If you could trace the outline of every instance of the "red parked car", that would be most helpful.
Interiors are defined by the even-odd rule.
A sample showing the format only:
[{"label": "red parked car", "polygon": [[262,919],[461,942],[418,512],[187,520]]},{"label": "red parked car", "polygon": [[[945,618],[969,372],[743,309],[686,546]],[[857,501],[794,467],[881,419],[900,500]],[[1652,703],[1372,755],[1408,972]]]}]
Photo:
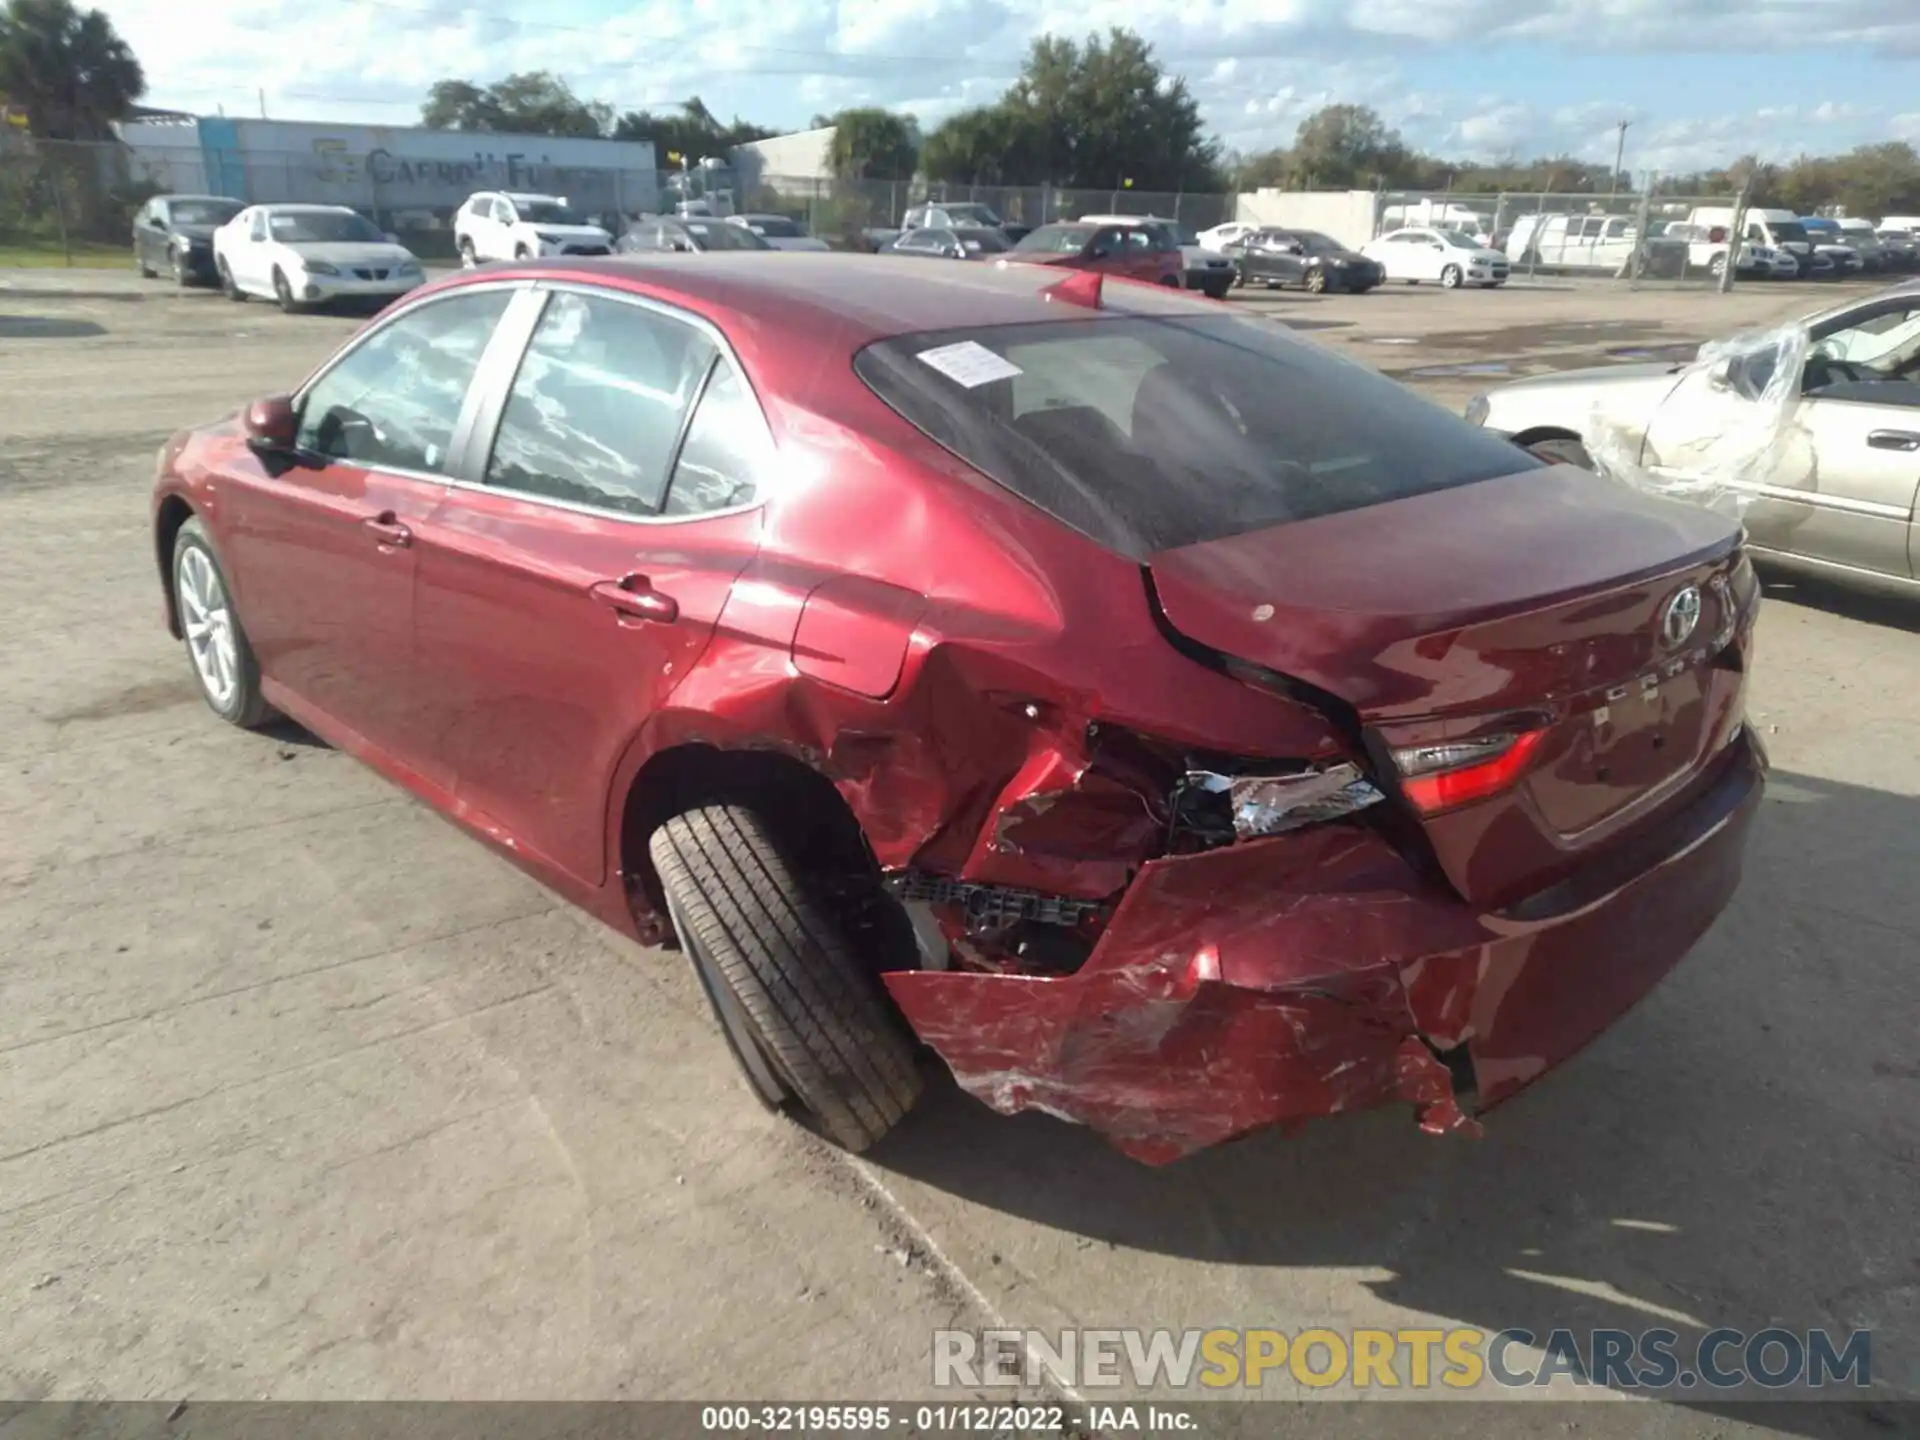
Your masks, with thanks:
[{"label": "red parked car", "polygon": [[1179,288],[1185,285],[1184,258],[1175,238],[1162,227],[1079,222],[1047,224],[1025,235],[1005,258],[1009,262],[1053,265]]},{"label": "red parked car", "polygon": [[688,953],[753,1089],[858,1149],[897,1123],[920,1091],[917,1037],[986,1103],[1082,1121],[1156,1164],[1256,1127],[1403,1101],[1429,1131],[1461,1127],[1583,1046],[1650,989],[1704,932],[1735,890],[1765,761],[1741,714],[1758,588],[1731,522],[1540,460],[1279,326],[1176,293],[1042,271],[817,254],[555,260],[472,271],[422,289],[372,323],[299,388],[166,445],[153,510],[167,615],[215,712],[245,727],[282,712],[391,777],[617,928]]}]

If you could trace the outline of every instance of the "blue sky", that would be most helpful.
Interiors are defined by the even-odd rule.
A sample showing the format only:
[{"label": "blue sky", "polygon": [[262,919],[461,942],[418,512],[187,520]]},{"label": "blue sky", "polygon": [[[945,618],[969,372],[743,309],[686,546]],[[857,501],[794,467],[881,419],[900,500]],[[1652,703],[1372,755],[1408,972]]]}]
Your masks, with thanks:
[{"label": "blue sky", "polygon": [[898,105],[928,122],[1001,93],[1032,36],[1127,24],[1144,33],[1195,92],[1215,134],[1248,151],[1288,143],[1302,117],[1331,100],[1372,104],[1421,149],[1472,159],[1562,151],[1611,162],[1617,121],[1629,119],[1627,168],[1670,172],[1724,162],[1747,150],[1775,160],[1893,138],[1920,139],[1920,0],[778,0],[546,0],[326,0],[203,0],[188,25],[177,0],[107,0],[103,5],[146,63],[152,103],[233,114],[267,112],[277,118],[410,124],[427,84],[447,74],[486,81],[519,69],[555,69],[582,94],[628,108],[665,105],[697,92],[718,112],[797,129],[813,114],[851,104]]}]

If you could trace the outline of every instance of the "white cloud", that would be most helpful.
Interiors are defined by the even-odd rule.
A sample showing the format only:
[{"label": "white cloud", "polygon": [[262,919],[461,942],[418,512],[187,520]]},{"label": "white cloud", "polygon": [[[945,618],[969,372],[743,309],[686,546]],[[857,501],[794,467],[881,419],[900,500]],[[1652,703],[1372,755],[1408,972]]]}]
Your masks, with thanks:
[{"label": "white cloud", "polygon": [[590,0],[567,8],[521,0],[207,0],[186,24],[177,0],[99,0],[146,64],[153,104],[253,115],[262,101],[275,117],[413,124],[426,86],[449,75],[486,81],[516,70],[554,69],[585,96],[628,108],[668,106],[698,93],[718,112],[799,129],[814,113],[862,103],[910,108],[925,124],[996,97],[1013,78],[1033,37],[1046,31],[1077,36],[1115,24],[1135,27],[1188,82],[1223,141],[1245,151],[1289,143],[1301,118],[1335,100],[1372,105],[1416,147],[1467,159],[1563,152],[1611,163],[1618,120],[1627,119],[1629,168],[1686,169],[1723,162],[1748,149],[1777,154],[1890,137],[1920,138],[1920,111],[1894,115],[1849,98],[1754,106],[1746,114],[1675,118],[1681,95],[1658,122],[1602,95],[1533,106],[1517,96],[1410,86],[1404,68],[1417,57],[1520,43],[1620,55],[1654,52],[1701,54],[1800,50],[1813,41],[1877,57],[1920,56],[1920,4],[1899,0],[1526,0],[1058,0],[914,0],[908,4],[791,0],[772,7],[743,0]]}]

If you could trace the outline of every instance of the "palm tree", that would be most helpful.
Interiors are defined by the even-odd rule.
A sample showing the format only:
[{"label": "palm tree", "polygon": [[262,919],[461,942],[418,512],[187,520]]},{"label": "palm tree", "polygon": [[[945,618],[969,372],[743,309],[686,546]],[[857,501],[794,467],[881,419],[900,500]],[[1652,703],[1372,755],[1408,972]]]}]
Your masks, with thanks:
[{"label": "palm tree", "polygon": [[70,0],[9,0],[0,11],[0,96],[27,113],[30,132],[39,138],[61,140],[102,140],[112,138],[111,122],[124,118],[146,90],[144,75],[137,58],[100,9],[78,10]]}]

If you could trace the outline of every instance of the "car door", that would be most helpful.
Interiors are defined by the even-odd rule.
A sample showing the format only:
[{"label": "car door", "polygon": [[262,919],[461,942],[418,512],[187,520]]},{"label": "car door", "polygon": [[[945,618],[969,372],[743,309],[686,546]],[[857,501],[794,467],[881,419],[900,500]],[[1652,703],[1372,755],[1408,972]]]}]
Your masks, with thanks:
[{"label": "car door", "polygon": [[1282,231],[1263,232],[1262,255],[1266,274],[1283,285],[1298,285],[1304,283],[1306,264],[1303,245],[1293,234]]},{"label": "car door", "polygon": [[265,293],[271,290],[269,252],[271,248],[269,214],[264,208],[251,211],[248,225],[234,248],[234,256],[230,263],[235,278],[241,288],[256,293]]},{"label": "car door", "polygon": [[[1876,300],[1815,329],[1795,421],[1807,437],[1812,465],[1801,473],[1776,475],[1767,500],[1794,512],[1789,548],[1810,558],[1910,579],[1915,572],[1911,537],[1920,487],[1920,294]],[[1788,486],[1802,491],[1790,501],[1780,498]],[[1763,534],[1754,533],[1755,543],[1767,544]]]},{"label": "car door", "polygon": [[141,266],[160,272],[165,272],[170,257],[166,253],[170,237],[164,200],[154,199],[147,203],[136,222],[134,229],[137,258]]},{"label": "car door", "polygon": [[450,774],[436,757],[419,723],[420,675],[413,650],[414,533],[438,508],[466,423],[471,381],[514,291],[496,286],[465,288],[408,307],[365,331],[295,398],[299,414],[297,454],[273,460],[243,451],[221,484],[216,505],[241,614],[265,675],[369,746],[443,787]]},{"label": "car door", "polygon": [[496,377],[457,484],[421,538],[416,637],[431,696],[434,741],[453,766],[458,813],[536,864],[588,887],[607,873],[605,800],[614,770],[646,719],[665,703],[705,650],[733,583],[759,547],[759,499],[771,451],[764,420],[735,358],[709,324],[636,297],[557,284],[530,293],[510,323],[530,336],[517,367]]}]

